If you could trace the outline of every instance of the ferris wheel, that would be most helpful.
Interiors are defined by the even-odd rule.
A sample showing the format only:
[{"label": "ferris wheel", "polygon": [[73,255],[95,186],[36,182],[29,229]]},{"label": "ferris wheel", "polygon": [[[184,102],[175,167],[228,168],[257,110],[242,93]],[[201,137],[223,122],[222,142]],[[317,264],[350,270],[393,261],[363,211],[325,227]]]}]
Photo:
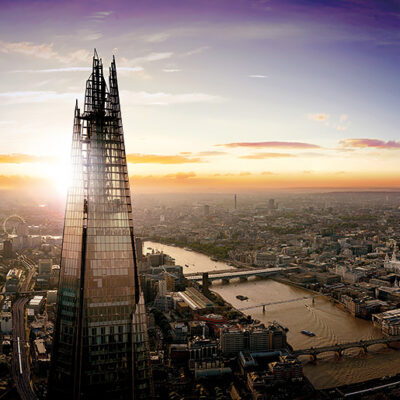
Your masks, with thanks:
[{"label": "ferris wheel", "polygon": [[[13,235],[16,228],[17,225],[21,223],[25,224],[27,222],[22,217],[16,214],[14,214],[9,216],[4,220],[3,225],[3,232],[9,235]],[[12,220],[15,223],[11,223]],[[18,221],[16,224],[15,221]],[[10,231],[11,229],[11,233]]]}]

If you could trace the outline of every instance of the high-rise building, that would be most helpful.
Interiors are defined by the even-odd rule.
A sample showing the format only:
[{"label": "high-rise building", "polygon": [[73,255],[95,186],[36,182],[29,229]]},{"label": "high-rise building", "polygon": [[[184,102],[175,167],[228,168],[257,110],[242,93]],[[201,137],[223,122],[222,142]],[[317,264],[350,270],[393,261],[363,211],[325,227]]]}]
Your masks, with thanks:
[{"label": "high-rise building", "polygon": [[135,239],[136,251],[136,255],[137,261],[141,262],[143,257],[143,242],[141,238],[136,237]]},{"label": "high-rise building", "polygon": [[276,209],[275,199],[269,199],[268,204],[268,208],[269,210],[273,210]]},{"label": "high-rise building", "polygon": [[49,388],[49,399],[132,399],[151,398],[151,372],[149,359],[146,315],[144,301],[139,282],[133,226],[131,198],[124,142],[115,60],[110,64],[108,88],[103,75],[103,65],[95,50],[92,73],[87,81],[84,108],[82,114],[76,103],[74,118],[72,149],[72,184],[68,192],[65,216],[57,307],[57,314]]},{"label": "high-rise building", "polygon": [[50,275],[51,271],[52,263],[52,259],[39,259],[38,267],[38,271],[39,275]]},{"label": "high-rise building", "polygon": [[13,245],[12,240],[8,239],[3,242],[3,257],[6,258],[12,258],[13,252]]}]

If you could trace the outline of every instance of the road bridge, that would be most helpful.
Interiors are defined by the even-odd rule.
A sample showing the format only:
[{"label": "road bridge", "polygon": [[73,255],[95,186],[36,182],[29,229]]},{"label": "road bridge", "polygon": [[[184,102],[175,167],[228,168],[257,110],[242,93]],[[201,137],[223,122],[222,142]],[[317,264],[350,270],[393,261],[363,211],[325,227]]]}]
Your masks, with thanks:
[{"label": "road bridge", "polygon": [[[290,267],[286,268],[282,267],[277,267],[273,268],[259,268],[244,270],[233,269],[229,271],[222,272],[208,272],[208,282],[210,283],[217,280],[221,280],[226,283],[229,283],[230,280],[239,278],[242,280],[246,280],[250,277],[254,276],[262,278],[281,273],[281,272],[286,271],[286,272],[297,268],[295,267]],[[192,281],[201,282],[203,278],[203,273],[198,273],[190,276],[185,276],[188,280]]]},{"label": "road bridge", "polygon": [[[244,271],[248,271],[257,269],[259,268],[253,267],[247,267],[245,268],[231,268],[220,270],[212,271],[206,271],[210,273],[208,274],[218,275],[231,272]],[[198,272],[193,272],[191,273],[186,273],[183,275],[187,278],[191,277],[200,276],[203,274]]]},{"label": "road bridge", "polygon": [[368,348],[373,345],[380,344],[384,344],[391,348],[390,344],[396,342],[400,342],[400,335],[398,336],[390,336],[382,338],[371,339],[367,340],[362,340],[354,342],[342,343],[338,344],[319,347],[313,347],[305,349],[295,350],[291,353],[297,357],[303,355],[309,355],[315,361],[320,353],[333,352],[340,357],[346,349],[355,348],[361,348],[364,352],[368,352]]}]

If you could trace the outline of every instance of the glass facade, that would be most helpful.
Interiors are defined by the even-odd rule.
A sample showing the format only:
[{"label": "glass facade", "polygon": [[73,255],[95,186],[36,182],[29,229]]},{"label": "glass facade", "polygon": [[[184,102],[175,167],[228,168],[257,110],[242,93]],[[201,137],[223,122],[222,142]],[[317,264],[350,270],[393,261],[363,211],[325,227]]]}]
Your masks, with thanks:
[{"label": "glass facade", "polygon": [[103,66],[96,53],[93,59],[93,71],[86,84],[84,112],[80,112],[77,104],[75,110],[72,149],[72,185],[68,192],[64,226],[56,328],[55,333],[52,368],[49,385],[49,397],[60,399],[90,399],[94,398],[127,399],[149,398],[151,394],[151,370],[149,364],[146,318],[143,299],[140,293],[133,227],[131,198],[122,126],[115,60],[111,64],[108,89],[103,74]]}]

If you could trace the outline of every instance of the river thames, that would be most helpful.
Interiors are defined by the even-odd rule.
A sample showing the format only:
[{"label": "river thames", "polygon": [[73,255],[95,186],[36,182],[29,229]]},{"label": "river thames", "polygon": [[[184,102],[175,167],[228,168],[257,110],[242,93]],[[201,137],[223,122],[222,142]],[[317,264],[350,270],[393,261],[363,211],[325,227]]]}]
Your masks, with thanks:
[{"label": "river thames", "polygon": [[[325,297],[320,296],[315,298],[314,304],[310,298],[294,302],[268,306],[265,313],[259,308],[249,310],[243,312],[264,323],[275,320],[289,329],[287,336],[289,342],[294,349],[308,348],[367,339],[382,337],[380,330],[374,327],[370,321],[366,321],[352,316],[332,303]],[[342,358],[336,359],[333,353],[320,354],[316,363],[311,363],[308,357],[304,356],[300,358],[303,363],[304,373],[317,389],[326,388],[348,384],[379,377],[394,375],[400,372],[400,351],[389,349],[381,344],[370,347],[368,354],[361,354],[359,349],[348,349]],[[228,302],[238,309],[262,303],[293,299],[311,295],[308,291],[268,279],[263,280],[251,279],[246,282],[233,281],[229,284],[216,283],[210,288],[219,294]],[[151,252],[150,248],[162,251],[175,259],[177,265],[182,265],[185,273],[212,271],[234,268],[225,263],[213,261],[206,255],[176,247],[152,242],[144,242],[144,253]],[[308,337],[299,332],[304,329],[314,332],[316,337]],[[249,297],[247,301],[241,301],[236,298],[238,294]]]}]

